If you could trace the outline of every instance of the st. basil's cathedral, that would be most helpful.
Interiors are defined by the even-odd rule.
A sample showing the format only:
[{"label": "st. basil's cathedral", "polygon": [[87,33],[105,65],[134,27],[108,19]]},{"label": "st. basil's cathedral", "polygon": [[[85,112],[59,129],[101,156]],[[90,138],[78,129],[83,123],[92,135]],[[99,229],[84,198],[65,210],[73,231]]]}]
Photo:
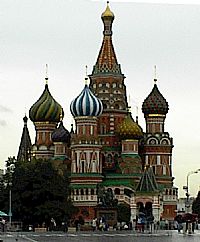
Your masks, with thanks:
[{"label": "st. basil's cathedral", "polygon": [[91,221],[95,216],[95,208],[97,204],[97,188],[99,184],[106,189],[111,189],[118,203],[126,204],[131,210],[131,222],[141,210],[152,213],[156,222],[162,219],[173,220],[176,214],[177,200],[177,188],[173,186],[172,161],[173,140],[165,129],[165,119],[169,109],[167,101],[159,90],[155,78],[153,88],[142,104],[142,110],[146,124],[145,132],[138,123],[138,118],[133,119],[128,103],[125,82],[125,77],[117,60],[112,41],[112,24],[115,17],[108,4],[101,16],[104,27],[102,44],[95,64],[91,74],[86,77],[85,85],[81,93],[73,99],[69,107],[75,122],[75,127],[72,126],[69,132],[62,123],[64,113],[63,109],[50,93],[47,77],[44,90],[42,94],[29,110],[29,116],[35,127],[35,141],[32,145],[27,126],[28,117],[24,117],[24,126],[20,145],[17,160],[24,161],[31,160],[32,156],[36,159],[49,159],[58,166],[67,165],[70,173],[70,179],[71,197],[73,204],[79,208],[79,214],[87,221]]}]

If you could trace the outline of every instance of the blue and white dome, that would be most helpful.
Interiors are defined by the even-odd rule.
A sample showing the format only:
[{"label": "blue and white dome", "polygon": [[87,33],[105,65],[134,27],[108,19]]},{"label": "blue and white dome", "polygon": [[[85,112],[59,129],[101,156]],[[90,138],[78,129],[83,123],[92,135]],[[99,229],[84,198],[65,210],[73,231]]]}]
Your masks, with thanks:
[{"label": "blue and white dome", "polygon": [[98,116],[102,113],[103,109],[103,106],[101,100],[99,99],[92,93],[87,84],[86,84],[84,88],[78,97],[77,97],[71,102],[70,109],[71,112],[74,117],[79,116]]}]

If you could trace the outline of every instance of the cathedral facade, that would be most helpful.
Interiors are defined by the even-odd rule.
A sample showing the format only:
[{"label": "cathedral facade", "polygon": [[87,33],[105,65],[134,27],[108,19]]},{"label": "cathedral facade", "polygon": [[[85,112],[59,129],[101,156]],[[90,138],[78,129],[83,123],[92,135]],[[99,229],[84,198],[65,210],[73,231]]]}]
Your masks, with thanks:
[{"label": "cathedral facade", "polygon": [[139,212],[145,212],[153,215],[156,221],[163,219],[173,220],[176,214],[177,198],[177,188],[173,187],[172,159],[173,140],[165,129],[165,119],[169,109],[167,101],[159,90],[155,78],[153,88],[142,104],[142,111],[147,125],[144,131],[139,124],[137,118],[133,119],[127,99],[126,87],[124,81],[125,77],[117,60],[112,40],[112,24],[115,17],[108,4],[101,17],[104,27],[102,44],[98,57],[91,74],[86,77],[86,82],[81,93],[73,99],[69,107],[75,121],[75,126],[69,131],[65,128],[62,121],[64,113],[61,106],[51,94],[48,85],[48,78],[46,78],[46,84],[42,94],[29,110],[29,116],[35,127],[36,134],[34,145],[31,144],[27,126],[27,117],[24,118],[24,127],[17,160],[31,160],[32,156],[38,159],[48,159],[59,165],[67,164],[70,170],[70,178],[71,198],[75,206],[79,207],[79,214],[87,221],[91,221],[95,216],[95,209],[98,199],[98,185],[102,186],[106,189],[112,189],[115,199],[129,207],[131,212],[130,220],[135,219]]}]

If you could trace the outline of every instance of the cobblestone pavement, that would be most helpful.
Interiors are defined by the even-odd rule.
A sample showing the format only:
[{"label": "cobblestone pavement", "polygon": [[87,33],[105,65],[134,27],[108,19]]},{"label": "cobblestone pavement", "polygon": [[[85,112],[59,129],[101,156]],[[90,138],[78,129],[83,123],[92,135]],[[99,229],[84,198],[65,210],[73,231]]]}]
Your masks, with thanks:
[{"label": "cobblestone pavement", "polygon": [[109,232],[93,232],[95,233],[90,232],[64,233],[49,233],[51,232],[43,233],[14,233],[10,233],[0,234],[0,242],[17,242],[15,241],[22,242],[52,242],[56,241],[62,242],[66,241],[71,242],[102,242],[100,241],[109,242],[166,242],[200,242],[200,231],[196,231],[193,235],[185,235],[177,233],[177,231],[161,231],[157,233],[152,234],[144,233],[145,234],[134,233],[130,231],[111,231]]}]

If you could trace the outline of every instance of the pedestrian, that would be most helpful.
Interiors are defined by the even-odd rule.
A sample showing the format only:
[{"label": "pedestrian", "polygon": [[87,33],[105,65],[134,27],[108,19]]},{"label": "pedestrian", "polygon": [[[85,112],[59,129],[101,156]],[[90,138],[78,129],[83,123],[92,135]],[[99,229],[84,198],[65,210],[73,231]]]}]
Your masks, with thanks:
[{"label": "pedestrian", "polygon": [[144,232],[145,226],[145,217],[143,215],[141,218],[141,228],[142,232]]},{"label": "pedestrian", "polygon": [[51,218],[50,223],[50,231],[52,231],[56,229],[56,222],[54,218]]},{"label": "pedestrian", "polygon": [[137,231],[140,232],[142,231],[142,218],[140,217],[138,217],[137,222]]},{"label": "pedestrian", "polygon": [[132,221],[129,221],[129,226],[128,226],[131,231],[133,229],[133,225]]},{"label": "pedestrian", "polygon": [[2,228],[2,232],[5,232],[5,228],[6,222],[4,218],[1,219]]},{"label": "pedestrian", "polygon": [[186,234],[187,232],[187,225],[186,220],[183,220],[182,224],[183,228],[183,234]]},{"label": "pedestrian", "polygon": [[103,221],[102,216],[99,221],[99,230],[102,231],[103,229]]},{"label": "pedestrian", "polygon": [[132,228],[133,226],[133,231],[136,231],[137,230],[136,225],[137,227],[136,223],[136,219],[133,219]]},{"label": "pedestrian", "polygon": [[169,222],[166,218],[165,223],[165,229],[168,230],[169,230]]},{"label": "pedestrian", "polygon": [[76,228],[76,231],[79,231],[79,220],[77,218],[74,223]]},{"label": "pedestrian", "polygon": [[67,221],[65,221],[61,224],[63,225],[63,232],[68,232],[68,225]]},{"label": "pedestrian", "polygon": [[97,226],[97,218],[94,218],[92,221],[92,230],[95,231]]}]

